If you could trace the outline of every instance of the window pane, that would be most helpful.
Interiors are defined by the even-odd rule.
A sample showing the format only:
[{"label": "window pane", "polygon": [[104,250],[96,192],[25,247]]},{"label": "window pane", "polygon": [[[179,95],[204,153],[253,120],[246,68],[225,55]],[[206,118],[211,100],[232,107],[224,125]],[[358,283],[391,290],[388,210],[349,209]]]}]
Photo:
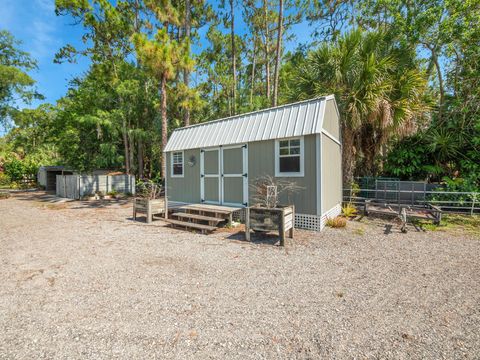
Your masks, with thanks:
[{"label": "window pane", "polygon": [[280,142],[280,147],[288,147],[288,140],[283,140],[281,141]]},{"label": "window pane", "polygon": [[280,163],[280,172],[300,172],[300,157],[298,156],[295,156],[291,157],[283,157],[279,159]]},{"label": "window pane", "polygon": [[287,148],[280,148],[280,155],[289,155],[289,149]]},{"label": "window pane", "polygon": [[180,152],[176,152],[178,153],[173,153],[173,164],[182,164],[183,162],[183,154]]},{"label": "window pane", "polygon": [[300,153],[300,148],[298,147],[291,147],[290,150],[290,154],[293,155],[299,155]]},{"label": "window pane", "polygon": [[174,164],[173,167],[173,175],[183,175],[183,168],[182,164]]},{"label": "window pane", "polygon": [[298,139],[292,139],[294,140],[290,140],[290,146],[300,146],[300,140]]}]

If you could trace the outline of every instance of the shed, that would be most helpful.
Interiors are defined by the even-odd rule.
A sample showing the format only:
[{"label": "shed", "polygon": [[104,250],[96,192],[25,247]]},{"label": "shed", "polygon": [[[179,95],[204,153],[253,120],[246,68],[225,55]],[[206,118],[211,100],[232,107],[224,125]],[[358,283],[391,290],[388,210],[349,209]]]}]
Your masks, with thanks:
[{"label": "shed", "polygon": [[73,171],[67,169],[63,166],[41,166],[38,171],[37,176],[37,180],[39,185],[45,188],[46,191],[56,191],[56,175],[69,175],[73,174]]},{"label": "shed", "polygon": [[341,135],[338,109],[333,95],[271,108],[180,128],[173,131],[164,151],[167,161],[166,192],[170,202],[217,204],[227,206],[245,207],[252,203],[253,194],[250,188],[257,178],[267,175],[280,179],[292,181],[302,188],[289,199],[279,199],[284,203],[293,203],[296,209],[295,220],[296,227],[320,231],[324,226],[327,218],[340,215],[342,198]]}]

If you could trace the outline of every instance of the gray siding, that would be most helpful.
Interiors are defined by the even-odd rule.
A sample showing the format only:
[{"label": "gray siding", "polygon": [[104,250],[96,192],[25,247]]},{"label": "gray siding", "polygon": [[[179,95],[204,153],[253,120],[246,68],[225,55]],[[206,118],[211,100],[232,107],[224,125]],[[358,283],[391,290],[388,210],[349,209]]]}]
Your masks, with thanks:
[{"label": "gray siding", "polygon": [[[280,199],[282,203],[289,203],[293,202],[298,213],[309,214],[316,214],[316,178],[315,135],[309,135],[304,137],[304,149],[305,153],[304,158],[305,163],[304,166],[305,172],[304,177],[282,177],[278,179],[296,182],[303,189],[293,195],[290,200],[284,194]],[[274,176],[275,172],[275,140],[269,140],[267,141],[253,142],[248,145],[248,164],[249,170],[248,174],[249,184],[249,203],[253,205],[253,192],[251,188],[256,178],[266,175]]]},{"label": "gray siding", "polygon": [[340,204],[342,200],[342,181],[341,158],[341,146],[322,133],[321,148],[322,157],[321,161],[322,165],[321,173],[322,179],[322,212],[324,213],[338,204]]},{"label": "gray siding", "polygon": [[[278,179],[297,182],[296,183],[303,188],[289,199],[284,194],[280,199],[282,203],[295,203],[297,213],[310,214],[316,214],[316,156],[315,135],[304,136],[304,177],[282,177]],[[200,149],[185,150],[184,155],[185,162],[184,169],[184,178],[172,178],[170,170],[171,153],[167,153],[167,162],[168,174],[167,183],[169,200],[174,201],[193,202],[197,203],[201,202],[200,195]],[[249,204],[253,203],[253,195],[251,187],[257,177],[268,175],[275,176],[275,140],[268,140],[249,143],[248,150]],[[240,188],[241,180],[227,180],[224,197],[224,202],[242,202],[240,190],[234,194],[227,194],[229,188]],[[205,198],[217,198],[218,190],[218,183],[216,178],[208,178],[205,183]],[[187,162],[193,154],[197,161],[193,167],[188,166]]]},{"label": "gray siding", "polygon": [[340,126],[339,119],[336,106],[333,99],[326,102],[325,114],[323,122],[323,128],[337,139],[340,140]]},{"label": "gray siding", "polygon": [[[193,150],[184,150],[184,177],[181,178],[177,177],[171,178],[171,153],[166,153],[167,157],[167,189],[169,200],[176,201],[198,203],[200,202],[200,152],[198,148]],[[194,166],[189,166],[188,162],[193,155],[196,159]]]}]

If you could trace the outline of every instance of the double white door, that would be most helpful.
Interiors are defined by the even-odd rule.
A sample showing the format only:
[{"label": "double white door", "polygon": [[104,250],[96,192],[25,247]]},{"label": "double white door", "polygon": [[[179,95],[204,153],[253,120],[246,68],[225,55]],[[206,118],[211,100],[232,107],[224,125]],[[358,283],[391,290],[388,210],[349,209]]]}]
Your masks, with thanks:
[{"label": "double white door", "polygon": [[246,144],[244,145],[229,146],[203,149],[202,148],[200,162],[201,190],[201,200],[205,203],[226,205],[239,206],[248,206],[248,149]]}]

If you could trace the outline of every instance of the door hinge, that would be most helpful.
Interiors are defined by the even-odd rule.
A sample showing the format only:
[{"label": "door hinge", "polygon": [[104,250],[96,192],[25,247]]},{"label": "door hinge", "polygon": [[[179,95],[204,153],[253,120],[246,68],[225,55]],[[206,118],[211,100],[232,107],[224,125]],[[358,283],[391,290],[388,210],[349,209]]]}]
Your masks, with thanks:
[{"label": "door hinge", "polygon": [[206,201],[203,199],[201,199],[202,204],[204,202]]},{"label": "door hinge", "polygon": [[202,178],[206,175],[203,174],[201,174],[201,178]]},{"label": "door hinge", "polygon": [[203,153],[206,151],[203,149],[201,149],[200,152]]},{"label": "door hinge", "polygon": [[241,176],[245,177],[248,177],[248,173],[246,173]]},{"label": "door hinge", "polygon": [[248,207],[248,202],[244,202],[243,205],[247,207]]},{"label": "door hinge", "polygon": [[247,148],[247,144],[245,144],[241,147],[243,148]]}]

